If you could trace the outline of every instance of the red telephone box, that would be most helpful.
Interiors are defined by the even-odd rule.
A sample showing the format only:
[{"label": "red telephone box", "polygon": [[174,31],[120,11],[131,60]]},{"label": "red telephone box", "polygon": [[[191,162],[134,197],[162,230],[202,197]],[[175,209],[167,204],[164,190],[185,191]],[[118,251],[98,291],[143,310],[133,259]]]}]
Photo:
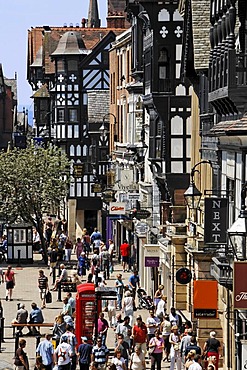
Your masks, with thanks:
[{"label": "red telephone box", "polygon": [[75,333],[77,341],[80,345],[82,336],[86,336],[89,343],[93,343],[93,338],[94,330],[97,337],[97,328],[98,316],[102,309],[102,300],[117,299],[116,289],[111,287],[97,288],[95,290],[95,285],[92,283],[84,283],[77,286],[76,305],[76,316]]},{"label": "red telephone box", "polygon": [[89,343],[93,343],[92,337],[94,332],[95,322],[101,307],[97,307],[97,303],[100,304],[102,303],[96,300],[95,287],[93,283],[84,283],[77,286],[76,305],[76,323],[75,332],[78,344],[81,343],[81,337],[86,335]]}]

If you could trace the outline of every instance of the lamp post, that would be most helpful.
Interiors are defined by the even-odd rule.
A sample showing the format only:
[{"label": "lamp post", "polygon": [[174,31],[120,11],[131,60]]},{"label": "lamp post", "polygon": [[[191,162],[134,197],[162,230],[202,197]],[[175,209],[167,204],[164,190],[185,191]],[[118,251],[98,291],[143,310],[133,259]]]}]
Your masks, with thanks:
[{"label": "lamp post", "polygon": [[190,177],[191,175],[191,181],[189,186],[187,190],[185,191],[184,196],[185,200],[187,204],[190,209],[198,209],[200,204],[200,201],[202,194],[198,188],[196,187],[194,179],[196,171],[197,172],[199,173],[199,170],[196,169],[196,167],[202,164],[210,164],[211,167],[212,165],[211,161],[207,160],[203,160],[195,164],[192,169],[191,172]]},{"label": "lamp post", "polygon": [[247,187],[247,182],[246,182],[242,184],[241,197],[241,208],[240,213],[237,219],[227,231],[230,244],[231,244],[233,251],[237,260],[246,260],[247,258],[247,249],[246,245],[247,241],[247,212],[245,204],[246,195]]}]

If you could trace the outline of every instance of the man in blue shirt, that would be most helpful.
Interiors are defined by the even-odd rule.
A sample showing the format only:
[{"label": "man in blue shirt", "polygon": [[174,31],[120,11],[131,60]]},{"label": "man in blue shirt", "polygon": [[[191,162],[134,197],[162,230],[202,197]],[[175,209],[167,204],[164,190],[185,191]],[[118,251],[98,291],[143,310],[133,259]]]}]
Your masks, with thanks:
[{"label": "man in blue shirt", "polygon": [[129,280],[129,288],[132,292],[133,299],[134,298],[135,298],[136,291],[137,287],[140,288],[140,279],[138,273],[138,272],[136,269],[130,277]]},{"label": "man in blue shirt", "polygon": [[92,349],[92,345],[88,344],[87,341],[88,341],[87,337],[81,337],[82,341],[82,344],[79,345],[77,354],[79,359],[80,370],[89,370],[89,368],[91,357]]},{"label": "man in blue shirt", "polygon": [[[33,323],[37,324],[39,323],[43,323],[44,321],[43,315],[41,309],[37,307],[37,304],[33,302],[31,305],[32,309],[30,313],[30,316],[29,323]],[[36,328],[37,327],[33,326],[33,332],[30,330],[29,334],[36,334],[38,333]]]},{"label": "man in blue shirt", "polygon": [[36,350],[36,354],[38,357],[38,355],[42,356],[42,362],[46,370],[52,370],[55,361],[54,356],[54,349],[52,344],[50,341],[50,340],[52,336],[51,334],[46,334],[45,336],[45,340],[39,343],[39,344]]}]

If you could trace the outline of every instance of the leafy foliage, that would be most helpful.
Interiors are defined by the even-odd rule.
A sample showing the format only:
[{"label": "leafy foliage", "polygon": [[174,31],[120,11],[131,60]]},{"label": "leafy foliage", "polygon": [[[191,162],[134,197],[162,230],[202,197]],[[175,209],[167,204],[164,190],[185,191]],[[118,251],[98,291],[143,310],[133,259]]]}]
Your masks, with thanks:
[{"label": "leafy foliage", "polygon": [[69,163],[65,154],[58,147],[50,145],[48,148],[36,147],[32,144],[25,149],[21,149],[15,148],[8,152],[2,152],[0,155],[0,213],[6,222],[12,222],[19,218],[26,222],[30,222],[37,228],[39,232],[42,228],[42,218],[45,213],[56,212],[61,202],[67,194],[68,186],[68,178],[66,175],[68,171]]}]

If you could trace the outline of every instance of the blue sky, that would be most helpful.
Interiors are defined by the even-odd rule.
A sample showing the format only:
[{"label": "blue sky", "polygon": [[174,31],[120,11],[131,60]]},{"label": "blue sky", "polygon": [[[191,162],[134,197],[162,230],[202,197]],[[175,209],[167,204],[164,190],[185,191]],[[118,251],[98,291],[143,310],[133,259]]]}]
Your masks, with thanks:
[{"label": "blue sky", "polygon": [[[14,78],[15,72],[17,72],[18,86],[18,103],[20,107],[25,106],[27,109],[32,110],[32,101],[30,97],[32,93],[30,86],[26,80],[27,52],[27,30],[32,27],[45,25],[54,26],[62,26],[66,23],[81,24],[81,18],[87,18],[89,0],[44,0],[40,1],[34,0],[14,0],[8,1],[4,0],[0,0],[1,17],[0,28],[0,63],[2,63],[4,75],[8,78]],[[98,0],[100,16],[103,26],[105,26],[107,0]]]}]

